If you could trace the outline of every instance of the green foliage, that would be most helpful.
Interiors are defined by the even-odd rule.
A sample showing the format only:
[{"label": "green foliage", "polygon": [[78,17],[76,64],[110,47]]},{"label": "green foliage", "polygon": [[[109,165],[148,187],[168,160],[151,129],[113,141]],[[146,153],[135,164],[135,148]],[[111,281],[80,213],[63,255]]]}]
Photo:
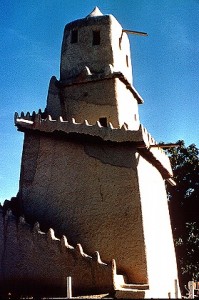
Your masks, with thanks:
[{"label": "green foliage", "polygon": [[199,149],[193,144],[187,147],[185,147],[184,141],[178,141],[179,146],[174,148],[170,148],[166,151],[170,158],[174,175],[174,179],[176,183],[175,187],[168,185],[167,188],[169,203],[169,207],[171,219],[171,223],[174,237],[180,282],[182,288],[191,279],[199,281]]},{"label": "green foliage", "polygon": [[199,277],[199,229],[196,224],[196,222],[192,222],[194,223],[185,223],[185,227],[184,231],[181,236],[175,239],[175,245],[177,249],[179,263],[180,269],[182,273],[182,278],[184,278],[188,281],[190,280],[194,280],[198,281]]}]

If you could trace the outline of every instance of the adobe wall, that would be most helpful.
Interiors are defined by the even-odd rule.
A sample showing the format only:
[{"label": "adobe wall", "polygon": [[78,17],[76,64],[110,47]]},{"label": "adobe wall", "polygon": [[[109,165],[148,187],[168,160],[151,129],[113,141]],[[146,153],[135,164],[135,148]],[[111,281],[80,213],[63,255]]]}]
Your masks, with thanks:
[{"label": "adobe wall", "polygon": [[150,289],[154,298],[167,298],[169,291],[171,294],[171,298],[175,298],[175,282],[178,278],[176,260],[169,213],[167,196],[165,187],[165,183],[161,175],[155,167],[144,159],[139,155],[137,159],[139,160],[138,168],[138,172],[140,195],[142,211],[145,241],[148,273]]},{"label": "adobe wall", "polygon": [[[91,17],[74,21],[66,25],[63,38],[61,54],[60,79],[63,80],[79,74],[84,68],[86,65],[91,71],[91,73],[101,73],[110,63],[114,68],[116,72],[121,71],[132,85],[132,71],[131,64],[130,47],[128,37],[126,33],[122,32],[122,28],[118,21],[111,15],[107,15],[105,16]],[[100,31],[100,45],[93,45],[93,31]],[[71,33],[73,29],[78,30],[78,39],[77,43],[71,43]],[[128,59],[128,65],[126,64]]]},{"label": "adobe wall", "polygon": [[[111,28],[110,26],[112,18],[109,15],[101,17],[94,18],[82,19],[74,21],[66,25],[63,38],[61,54],[60,79],[63,80],[74,76],[80,73],[82,69],[87,65],[92,72],[99,72],[104,69],[106,65],[113,63],[112,49],[110,41],[111,32]],[[93,30],[100,30],[101,34],[100,35],[101,38],[100,45],[92,46],[92,36]],[[71,43],[71,31],[74,29],[78,29],[78,43]],[[119,40],[118,43],[119,46]]]},{"label": "adobe wall", "polygon": [[66,296],[67,286],[66,287],[67,276],[72,276],[72,291],[73,295],[79,295],[106,292],[113,292],[113,268],[111,262],[107,265],[101,261],[98,252],[92,257],[84,253],[79,243],[75,248],[68,244],[65,236],[62,236],[61,241],[54,236],[54,232],[51,228],[47,234],[41,232],[38,223],[31,228],[22,217],[18,221],[9,210],[4,218],[2,208],[0,210],[0,296],[10,293],[13,295],[35,295]]},{"label": "adobe wall", "polygon": [[26,133],[25,137],[20,188],[24,214],[31,219],[37,220],[42,224],[54,228],[57,235],[65,234],[68,238],[69,242],[74,244],[81,243],[87,253],[92,253],[96,250],[100,252],[105,262],[113,258],[117,261],[118,270],[123,273],[127,273],[130,282],[147,283],[147,267],[146,263],[144,239],[142,227],[142,216],[139,195],[139,188],[137,178],[137,161],[134,149],[117,144],[90,142],[85,140],[85,135],[80,142],[69,140],[66,136],[62,138],[49,136],[42,136]]},{"label": "adobe wall", "polygon": [[67,120],[74,116],[77,122],[83,123],[85,119],[91,124],[95,124],[97,120],[101,117],[107,117],[108,121],[112,122],[114,127],[118,127],[117,109],[116,105],[115,94],[116,94],[115,87],[115,79],[110,80],[94,81],[79,84],[78,86],[74,85],[66,86],[62,93],[62,102],[64,108],[62,112],[63,117]]},{"label": "adobe wall", "polygon": [[118,114],[118,118],[120,126],[124,124],[125,122],[128,126],[128,130],[138,130],[140,125],[137,100],[134,98],[131,92],[123,82],[122,82],[118,79],[116,79],[116,97]]},{"label": "adobe wall", "polygon": [[[137,100],[134,97],[132,93],[120,79],[116,78],[117,79],[108,79],[86,82],[76,85],[69,85],[65,87],[61,93],[62,97],[62,111],[61,115],[67,120],[70,120],[72,117],[76,119],[76,122],[83,123],[85,119],[88,120],[89,124],[95,124],[97,120],[102,117],[106,117],[108,122],[111,122],[114,127],[117,128],[121,126],[125,123],[128,124],[128,128],[132,130],[138,130],[140,124],[139,120]],[[51,113],[50,108],[47,107],[49,115]],[[54,114],[52,109],[52,115]]]}]

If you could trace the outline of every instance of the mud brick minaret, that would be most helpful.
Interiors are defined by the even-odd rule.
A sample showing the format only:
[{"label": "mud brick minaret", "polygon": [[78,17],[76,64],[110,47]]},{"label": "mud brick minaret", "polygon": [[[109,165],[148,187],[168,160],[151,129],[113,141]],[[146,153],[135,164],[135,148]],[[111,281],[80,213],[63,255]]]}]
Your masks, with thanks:
[{"label": "mud brick minaret", "polygon": [[91,14],[86,17],[67,24],[64,31],[61,55],[60,79],[51,78],[45,111],[31,114],[16,114],[15,121],[17,128],[25,133],[20,179],[19,196],[21,212],[30,223],[39,222],[44,229],[53,228],[57,236],[66,235],[70,244],[81,243],[87,254],[99,251],[105,263],[115,259],[119,273],[125,275],[127,285],[135,284],[148,285],[146,297],[174,297],[178,275],[165,187],[165,181],[173,176],[169,160],[161,148],[155,146],[156,142],[140,123],[138,109],[143,100],[133,85],[130,49],[128,36],[116,19],[111,15],[103,15],[97,7]]}]

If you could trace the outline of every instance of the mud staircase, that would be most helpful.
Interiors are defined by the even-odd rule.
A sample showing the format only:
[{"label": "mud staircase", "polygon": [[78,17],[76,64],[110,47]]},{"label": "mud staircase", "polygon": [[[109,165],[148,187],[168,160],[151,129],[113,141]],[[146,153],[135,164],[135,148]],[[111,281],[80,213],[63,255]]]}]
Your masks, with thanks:
[{"label": "mud staircase", "polygon": [[142,299],[147,298],[147,291],[149,291],[149,286],[148,284],[130,283],[126,283],[126,279],[125,276],[121,275],[115,274],[114,279],[115,298],[116,299]]}]

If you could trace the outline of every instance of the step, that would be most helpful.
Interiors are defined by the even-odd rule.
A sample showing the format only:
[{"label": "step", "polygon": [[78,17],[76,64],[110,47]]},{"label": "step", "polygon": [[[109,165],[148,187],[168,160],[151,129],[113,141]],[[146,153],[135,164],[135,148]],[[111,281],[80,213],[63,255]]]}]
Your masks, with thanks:
[{"label": "step", "polygon": [[129,289],[123,289],[119,290],[116,290],[115,293],[115,299],[144,299],[145,297],[146,290],[145,292],[145,290]]},{"label": "step", "polygon": [[121,284],[121,288],[128,289],[145,290],[148,290],[149,289],[149,285],[147,284],[129,284],[123,283],[125,284]]}]

